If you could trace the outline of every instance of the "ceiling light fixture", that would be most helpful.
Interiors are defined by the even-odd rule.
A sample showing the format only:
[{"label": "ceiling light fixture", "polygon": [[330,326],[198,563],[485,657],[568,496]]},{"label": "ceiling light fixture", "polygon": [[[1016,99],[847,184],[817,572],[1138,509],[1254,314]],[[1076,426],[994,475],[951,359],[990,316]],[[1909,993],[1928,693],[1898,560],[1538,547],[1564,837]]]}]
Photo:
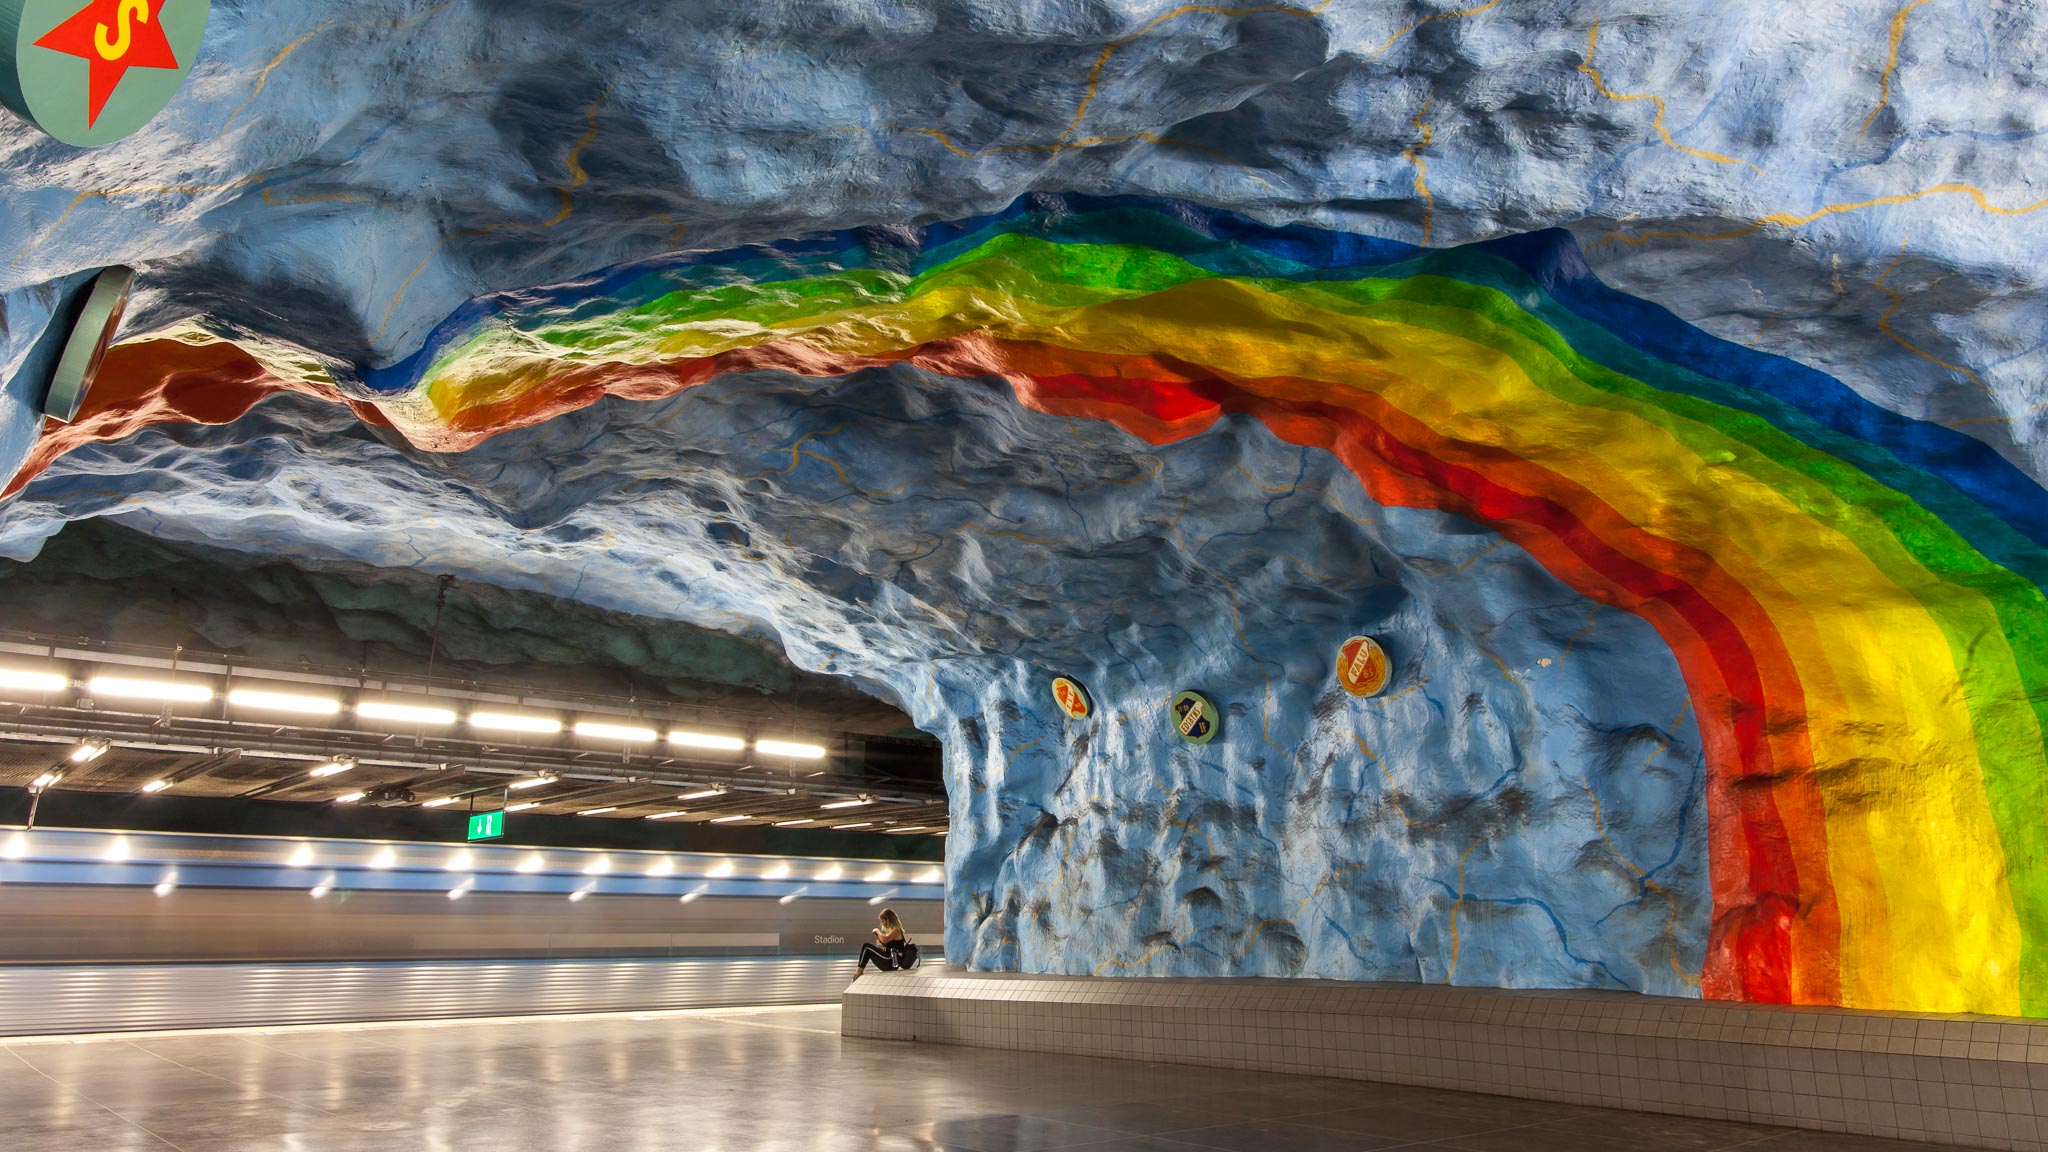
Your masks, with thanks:
[{"label": "ceiling light fixture", "polygon": [[838,880],[844,872],[840,864],[834,863],[818,873],[816,879],[823,881]]},{"label": "ceiling light fixture", "polygon": [[943,881],[943,874],[941,869],[934,867],[918,874],[913,880],[918,883],[937,883]]},{"label": "ceiling light fixture", "polygon": [[734,870],[733,862],[729,860],[723,860],[706,874],[715,877],[721,877],[730,876]]},{"label": "ceiling light fixture", "polygon": [[335,715],[341,710],[341,702],[335,698],[257,689],[236,688],[229,691],[227,699],[230,705],[250,709],[298,713],[312,715]]},{"label": "ceiling light fixture", "polygon": [[88,740],[80,743],[68,755],[68,759],[75,763],[88,763],[104,755],[110,746],[107,740]]},{"label": "ceiling light fixture", "polygon": [[613,812],[618,810],[617,806],[607,806],[579,811],[576,815],[583,816],[594,816]]},{"label": "ceiling light fixture", "polygon": [[541,786],[555,782],[556,777],[546,776],[538,776],[514,781],[506,786],[511,790],[521,790]]},{"label": "ceiling light fixture", "polygon": [[521,873],[534,873],[542,870],[545,866],[545,858],[536,852],[524,857],[516,870]]},{"label": "ceiling light fixture", "polygon": [[872,798],[862,797],[855,799],[838,801],[821,805],[822,809],[827,810],[844,809],[868,805],[873,803]]},{"label": "ceiling light fixture", "polygon": [[445,871],[466,871],[472,867],[474,859],[473,851],[467,849],[461,849],[454,853],[443,867]]},{"label": "ceiling light fixture", "polygon": [[711,788],[681,795],[676,798],[680,800],[688,801],[719,796],[725,794],[726,788]]},{"label": "ceiling light fixture", "polygon": [[404,703],[384,700],[364,700],[357,703],[354,709],[358,716],[369,719],[435,725],[453,724],[456,719],[456,712],[452,709],[440,706]]},{"label": "ceiling light fixture", "polygon": [[670,731],[668,738],[669,742],[678,746],[725,751],[738,751],[745,748],[746,742],[741,738],[694,732],[679,729]]},{"label": "ceiling light fixture", "polygon": [[661,820],[668,819],[686,814],[686,810],[671,810],[648,815],[645,818],[649,820]]},{"label": "ceiling light fixture", "polygon": [[314,853],[309,845],[301,844],[287,861],[287,865],[294,868],[307,866],[314,862]]},{"label": "ceiling light fixture", "polygon": [[802,818],[777,822],[775,822],[774,827],[790,827],[810,824],[816,821],[812,818]]},{"label": "ceiling light fixture", "polygon": [[168,789],[171,785],[170,781],[163,779],[155,779],[143,785],[141,791],[146,794],[153,794]]},{"label": "ceiling light fixture", "polygon": [[359,801],[365,798],[366,793],[362,791],[355,791],[340,795],[335,798],[335,803],[340,804],[351,804]]},{"label": "ceiling light fixture", "polygon": [[926,831],[928,826],[914,826],[908,826],[894,827],[889,830],[892,834],[900,834]]},{"label": "ceiling light fixture", "polygon": [[349,771],[356,766],[356,761],[349,759],[339,759],[320,765],[309,771],[308,776],[314,778],[321,778],[328,777]]},{"label": "ceiling light fixture", "polygon": [[708,822],[717,824],[732,823],[753,819],[752,815],[742,814],[714,818]]},{"label": "ceiling light fixture", "polygon": [[767,739],[760,739],[753,742],[756,751],[772,755],[803,759],[820,759],[826,755],[827,749],[820,745],[808,743]]},{"label": "ceiling light fixture", "polygon": [[45,772],[32,779],[29,786],[33,789],[45,789],[52,786],[63,778],[63,774],[56,772]]},{"label": "ceiling light fixture", "polygon": [[764,879],[779,879],[786,878],[790,873],[790,867],[785,861],[777,864],[762,874]]},{"label": "ceiling light fixture", "polygon": [[123,837],[115,837],[110,842],[102,858],[109,862],[121,862],[129,859],[130,853],[128,842]]},{"label": "ceiling light fixture", "polygon": [[600,875],[610,872],[611,864],[608,856],[599,856],[588,864],[582,871],[588,875]]},{"label": "ceiling light fixture", "polygon": [[214,695],[213,689],[208,685],[187,681],[170,681],[117,676],[95,676],[88,681],[88,690],[92,695],[119,698],[144,699],[168,702],[200,703],[211,700]]},{"label": "ceiling light fixture", "polygon": [[56,673],[18,669],[0,668],[0,690],[45,693],[60,691],[70,687],[69,677]]},{"label": "ceiling light fixture", "polygon": [[646,742],[656,740],[657,730],[648,727],[593,721],[577,721],[574,726],[575,735],[628,742]]},{"label": "ceiling light fixture", "polygon": [[469,726],[479,729],[539,734],[554,734],[562,731],[563,725],[559,718],[534,714],[483,711],[472,713],[468,718]]},{"label": "ceiling light fixture", "polygon": [[27,838],[23,832],[15,832],[7,841],[4,848],[0,848],[0,858],[11,860],[18,860],[23,858],[27,851]]},{"label": "ceiling light fixture", "polygon": [[539,802],[534,802],[530,801],[517,804],[508,805],[502,810],[507,813],[529,810],[541,806]]},{"label": "ceiling light fixture", "polygon": [[647,869],[646,874],[650,877],[664,877],[672,874],[674,867],[673,861],[667,857],[663,857]]},{"label": "ceiling light fixture", "polygon": [[847,830],[873,827],[872,822],[856,822],[830,826],[835,830]]},{"label": "ceiling light fixture", "polygon": [[884,866],[870,872],[865,878],[868,882],[883,882],[893,879],[893,871],[890,867]]},{"label": "ceiling light fixture", "polygon": [[369,866],[374,869],[386,869],[395,865],[397,858],[394,850],[389,847],[385,847],[371,860]]},{"label": "ceiling light fixture", "polygon": [[424,808],[436,808],[452,804],[457,802],[459,798],[454,796],[448,796],[426,801],[420,805]]}]

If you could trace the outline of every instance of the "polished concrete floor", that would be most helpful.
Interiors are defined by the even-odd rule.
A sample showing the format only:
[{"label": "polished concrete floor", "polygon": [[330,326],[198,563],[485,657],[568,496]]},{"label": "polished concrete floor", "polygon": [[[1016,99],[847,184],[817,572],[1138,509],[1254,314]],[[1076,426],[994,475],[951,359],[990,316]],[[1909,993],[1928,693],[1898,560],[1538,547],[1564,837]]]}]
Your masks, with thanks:
[{"label": "polished concrete floor", "polygon": [[193,1152],[580,1152],[746,1152],[750,1150],[892,1150],[1170,1152],[1223,1149],[1274,1152],[1425,1148],[1489,1152],[1670,1152],[1733,1148],[1762,1152],[1905,1152],[1934,1146],[1572,1107],[1434,1090],[1165,1065],[854,1040],[838,1036],[838,1010],[829,1007],[311,1029],[6,1044],[0,1067],[0,1150],[7,1152],[123,1152],[129,1148]]}]

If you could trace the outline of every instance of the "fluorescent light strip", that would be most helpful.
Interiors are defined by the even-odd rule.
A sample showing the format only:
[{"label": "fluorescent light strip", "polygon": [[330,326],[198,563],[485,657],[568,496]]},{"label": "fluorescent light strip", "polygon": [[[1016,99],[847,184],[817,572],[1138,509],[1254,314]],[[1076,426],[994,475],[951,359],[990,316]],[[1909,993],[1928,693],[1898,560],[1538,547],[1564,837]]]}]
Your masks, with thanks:
[{"label": "fluorescent light strip", "polygon": [[298,713],[312,715],[335,715],[341,710],[341,702],[333,698],[255,689],[236,688],[230,691],[227,698],[230,705],[252,709]]},{"label": "fluorescent light strip", "polygon": [[646,742],[656,740],[657,732],[652,728],[593,721],[577,721],[574,726],[575,735],[628,742]]},{"label": "fluorescent light strip", "polygon": [[171,785],[168,780],[158,779],[149,782],[142,786],[141,791],[147,794],[151,794],[168,789]]},{"label": "fluorescent light strip", "polygon": [[845,830],[872,827],[872,822],[857,822],[853,823],[840,824],[831,826],[836,830]]},{"label": "fluorescent light strip", "polygon": [[362,717],[372,719],[436,725],[452,724],[456,719],[456,712],[449,708],[428,705],[412,704],[389,701],[369,700],[357,702],[355,712]]},{"label": "fluorescent light strip", "polygon": [[790,872],[789,865],[785,862],[777,864],[762,874],[764,879],[779,879],[786,878]]},{"label": "fluorescent light strip", "polygon": [[899,834],[926,831],[928,826],[905,826],[903,827],[895,827],[888,830],[893,834]]},{"label": "fluorescent light strip", "polygon": [[715,818],[708,822],[712,823],[730,823],[753,819],[751,815],[740,814]]},{"label": "fluorescent light strip", "polygon": [[723,751],[739,751],[745,748],[746,742],[740,738],[679,730],[672,730],[668,736],[669,742],[678,746]]},{"label": "fluorescent light strip", "polygon": [[109,747],[108,742],[103,740],[90,740],[80,744],[69,753],[68,759],[75,763],[86,763],[97,759],[105,754]]},{"label": "fluorescent light strip", "polygon": [[810,824],[816,821],[811,818],[797,819],[777,822],[772,826],[779,827],[790,827]]},{"label": "fluorescent light strip", "polygon": [[554,734],[562,731],[564,725],[558,718],[542,715],[483,711],[472,713],[468,718],[468,724],[472,727],[487,730],[542,734]]},{"label": "fluorescent light strip", "polygon": [[579,811],[576,815],[583,816],[594,816],[617,811],[617,806],[607,806],[593,809]]},{"label": "fluorescent light strip", "polygon": [[554,777],[540,776],[513,781],[507,787],[512,790],[518,790],[531,788],[553,783],[555,779]]},{"label": "fluorescent light strip", "polygon": [[341,804],[351,804],[359,801],[365,798],[366,793],[361,791],[356,791],[341,795],[335,798],[335,802]]},{"label": "fluorescent light strip", "polygon": [[827,750],[822,746],[808,743],[766,739],[761,739],[754,742],[755,749],[762,753],[800,759],[819,759],[825,757]]},{"label": "fluorescent light strip", "polygon": [[713,788],[680,795],[676,798],[683,801],[695,800],[724,795],[724,789]]},{"label": "fluorescent light strip", "polygon": [[449,796],[434,799],[422,803],[420,807],[427,808],[436,808],[452,804],[457,802],[459,798],[454,796]]},{"label": "fluorescent light strip", "polygon": [[843,809],[868,805],[873,803],[872,799],[861,798],[834,802],[821,805],[822,809],[826,810]]},{"label": "fluorescent light strip", "polygon": [[509,805],[502,810],[507,813],[527,810],[539,807],[541,802],[525,802],[517,804]]},{"label": "fluorescent light strip", "polygon": [[171,681],[112,676],[95,676],[88,683],[89,692],[95,696],[156,700],[160,701],[197,703],[211,700],[214,695],[213,689],[207,685],[186,681]]},{"label": "fluorescent light strip", "polygon": [[21,691],[44,693],[61,691],[69,687],[70,681],[67,676],[55,673],[17,669],[0,668],[0,690]]},{"label": "fluorescent light strip", "polygon": [[539,853],[533,853],[523,858],[516,871],[527,874],[539,872],[545,867],[545,859]]},{"label": "fluorescent light strip", "polygon": [[308,772],[308,776],[315,778],[323,778],[346,772],[352,769],[356,766],[354,761],[346,760],[337,760],[316,767]]},{"label": "fluorescent light strip", "polygon": [[686,810],[671,810],[646,816],[645,819],[652,820],[659,820],[668,819],[686,814]]}]

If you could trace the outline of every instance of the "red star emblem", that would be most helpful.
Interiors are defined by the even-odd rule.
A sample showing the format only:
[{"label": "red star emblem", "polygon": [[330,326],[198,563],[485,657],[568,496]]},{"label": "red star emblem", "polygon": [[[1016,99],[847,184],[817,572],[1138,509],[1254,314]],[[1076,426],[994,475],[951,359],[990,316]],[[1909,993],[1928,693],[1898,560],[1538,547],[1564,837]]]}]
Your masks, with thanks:
[{"label": "red star emblem", "polygon": [[88,99],[88,127],[92,126],[130,67],[177,69],[179,65],[168,42],[159,17],[166,0],[93,0],[35,42],[37,46],[86,59],[89,66]]}]

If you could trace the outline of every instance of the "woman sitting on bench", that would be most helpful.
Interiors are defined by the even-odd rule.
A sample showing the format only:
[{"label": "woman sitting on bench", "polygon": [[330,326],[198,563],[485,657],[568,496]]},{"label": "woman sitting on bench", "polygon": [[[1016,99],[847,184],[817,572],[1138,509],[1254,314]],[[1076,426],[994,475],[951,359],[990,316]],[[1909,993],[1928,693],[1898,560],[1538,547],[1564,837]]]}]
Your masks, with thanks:
[{"label": "woman sitting on bench", "polygon": [[863,974],[868,963],[873,962],[881,971],[894,971],[908,966],[906,953],[910,946],[899,917],[891,908],[883,908],[879,915],[879,927],[870,931],[875,940],[862,946],[856,973],[857,978]]}]

